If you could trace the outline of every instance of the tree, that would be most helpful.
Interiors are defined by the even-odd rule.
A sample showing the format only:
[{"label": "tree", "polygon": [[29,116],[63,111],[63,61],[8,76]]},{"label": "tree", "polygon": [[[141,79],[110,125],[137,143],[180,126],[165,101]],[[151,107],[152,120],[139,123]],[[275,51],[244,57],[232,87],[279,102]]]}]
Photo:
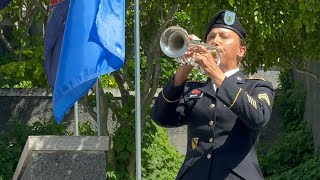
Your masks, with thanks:
[{"label": "tree", "polygon": [[[270,67],[294,67],[303,69],[303,61],[319,59],[319,34],[316,30],[320,23],[319,19],[320,3],[314,0],[309,1],[301,0],[269,0],[265,1],[251,0],[241,0],[237,1],[231,0],[204,1],[196,0],[191,1],[179,0],[175,1],[161,0],[159,1],[140,1],[141,71],[142,98],[141,103],[142,131],[144,131],[150,107],[157,88],[162,86],[173,73],[177,66],[175,62],[162,54],[159,45],[159,39],[163,30],[172,25],[180,25],[189,32],[197,35],[203,39],[205,26],[211,16],[221,9],[230,9],[235,11],[239,17],[248,34],[247,44],[248,48],[248,53],[243,61],[243,65],[247,72],[255,72],[257,68],[262,67],[266,69]],[[134,144],[134,98],[129,92],[135,90],[134,83],[134,29],[134,1],[127,1],[126,28],[126,59],[124,67],[120,70],[112,73],[112,77],[108,76],[103,78],[113,79],[121,93],[120,103],[114,100],[111,94],[103,92],[100,86],[102,108],[101,116],[104,121],[102,133],[110,136],[110,147],[108,153],[108,164],[114,169],[125,166],[129,176],[134,176],[135,167]],[[31,47],[42,47],[42,41],[31,41],[35,37],[30,31],[30,22],[45,22],[46,16],[45,0],[34,0],[30,1],[22,0],[15,0],[5,11],[1,12],[2,22],[9,18],[12,24],[18,22],[18,26],[12,26],[14,35],[10,37],[2,33],[2,42],[6,47],[9,53],[16,59],[14,64],[0,66],[0,72],[9,78],[20,77],[19,82],[24,79],[31,80],[34,86],[44,86],[40,79],[35,78],[27,73],[22,75],[8,72],[8,66],[21,66],[21,60],[31,61],[27,58],[23,59],[22,49],[27,49]],[[86,96],[81,101],[92,116],[96,117],[93,107],[93,101],[91,96]],[[107,130],[107,125],[111,124],[116,121],[116,128]],[[37,56],[38,61],[43,62],[43,57]],[[35,49],[31,50],[31,56],[35,56]],[[33,68],[40,67],[36,64]],[[28,15],[23,16],[23,12]]]}]

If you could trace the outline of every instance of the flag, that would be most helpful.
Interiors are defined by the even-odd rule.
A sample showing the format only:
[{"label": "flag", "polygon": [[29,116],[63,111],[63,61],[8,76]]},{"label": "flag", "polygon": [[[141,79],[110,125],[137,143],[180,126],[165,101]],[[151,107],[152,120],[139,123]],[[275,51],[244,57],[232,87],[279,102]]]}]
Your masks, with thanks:
[{"label": "flag", "polygon": [[69,6],[70,0],[50,0],[49,5],[49,9],[48,18],[45,36],[44,41],[44,67],[48,83],[49,84],[52,89],[54,86],[56,75],[57,68],[59,61],[61,46],[62,43],[66,20],[68,13]]},{"label": "flag", "polygon": [[76,101],[84,95],[95,83],[98,77],[104,74],[112,72],[121,68],[124,64],[125,52],[125,0],[71,0],[63,38],[61,52],[56,77],[53,94],[53,106],[54,116],[57,122],[60,123],[64,115]]},{"label": "flag", "polygon": [[1,0],[0,5],[0,10],[6,7],[12,0]]}]

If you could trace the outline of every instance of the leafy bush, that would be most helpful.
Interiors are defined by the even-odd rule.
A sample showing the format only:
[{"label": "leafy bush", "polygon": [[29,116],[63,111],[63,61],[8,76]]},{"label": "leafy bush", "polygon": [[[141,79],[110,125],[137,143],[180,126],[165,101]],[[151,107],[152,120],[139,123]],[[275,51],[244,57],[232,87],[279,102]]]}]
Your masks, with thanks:
[{"label": "leafy bush", "polygon": [[[142,174],[144,179],[155,179],[152,177],[162,177],[159,179],[174,179],[183,160],[183,156],[178,153],[168,142],[167,134],[165,129],[159,127],[151,121],[150,117],[146,116],[146,124],[143,132],[142,133],[142,153],[141,151],[142,159]],[[112,106],[109,106],[113,112],[112,116],[117,122],[117,127],[110,133],[114,135],[112,138],[114,153],[112,157],[114,157],[114,161],[108,161],[113,164],[107,164],[107,178],[111,180],[116,179],[135,179],[135,177],[131,177],[128,170],[128,163],[134,158],[135,146],[135,119],[132,107],[134,106],[135,100],[134,96],[130,96],[125,103],[121,107],[119,101],[115,100],[112,94],[106,93],[107,97],[112,100]]]},{"label": "leafy bush", "polygon": [[284,124],[287,124],[294,123],[290,125],[293,125],[301,120],[302,122],[303,116],[302,118],[304,111],[305,91],[303,89],[302,85],[298,82],[294,82],[292,78],[292,71],[290,70],[283,70],[279,76],[281,89],[280,87],[280,94],[275,100],[275,108],[283,114],[284,122]]},{"label": "leafy bush", "polygon": [[320,164],[320,159],[318,154],[314,152],[312,134],[310,128],[303,120],[304,107],[305,93],[301,85],[293,81],[291,70],[283,70],[280,75],[281,91],[280,95],[276,99],[274,108],[275,108],[283,114],[283,122],[286,128],[287,132],[281,136],[272,147],[268,147],[260,145],[258,149],[259,155],[259,162],[263,173],[266,179],[275,180],[316,179],[320,178],[319,170]]},{"label": "leafy bush", "polygon": [[294,168],[290,169],[289,170],[282,173],[282,174],[271,176],[270,179],[275,180],[289,180],[287,179],[294,180],[305,180],[316,179],[320,179],[320,154],[316,154],[304,162]]},{"label": "leafy bush", "polygon": [[[43,66],[43,46],[38,47],[32,47],[28,49],[25,49],[21,51],[17,51],[15,57],[9,56],[7,58],[12,58],[9,63],[4,64],[0,65],[0,87],[15,87],[13,86],[22,87],[48,87],[46,77]],[[19,61],[16,61],[20,55],[23,60]]]},{"label": "leafy bush", "polygon": [[[142,146],[142,163],[142,178],[147,180],[160,179],[174,179],[183,161],[184,156],[179,153],[175,148],[168,143],[168,138],[166,129],[160,127],[153,123],[148,116]],[[108,179],[136,179],[133,177],[129,177],[125,168],[126,168],[130,154],[134,151],[135,146],[134,142],[134,128],[128,128],[120,127],[117,131],[115,139],[121,139],[121,141],[117,140],[114,142],[114,146],[117,160],[117,169],[107,169],[107,175]]]},{"label": "leafy bush", "polygon": [[313,157],[313,143],[311,134],[309,130],[301,123],[297,129],[284,134],[282,138],[277,141],[272,147],[268,148],[269,147],[263,147],[268,150],[260,150],[259,162],[262,170],[265,177],[271,176],[277,174],[277,175],[294,168],[298,166]]},{"label": "leafy bush", "polygon": [[159,127],[152,122],[149,122],[146,128],[145,141],[143,144],[142,155],[142,160],[143,168],[142,170],[143,178],[152,180],[155,179],[173,179],[175,178],[182,163],[184,158],[184,156],[179,153],[176,149],[168,143],[168,138],[166,129]]}]

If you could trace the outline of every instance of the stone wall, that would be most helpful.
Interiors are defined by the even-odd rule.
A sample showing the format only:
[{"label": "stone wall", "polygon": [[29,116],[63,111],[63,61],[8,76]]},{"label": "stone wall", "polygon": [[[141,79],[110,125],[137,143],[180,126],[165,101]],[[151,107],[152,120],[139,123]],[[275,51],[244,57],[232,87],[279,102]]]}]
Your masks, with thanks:
[{"label": "stone wall", "polygon": [[294,80],[300,82],[306,93],[305,106],[305,111],[303,115],[303,119],[311,126],[313,135],[313,138],[315,146],[315,150],[319,151],[320,149],[320,62],[307,62],[305,68],[306,70],[302,71],[296,70],[293,73]]},{"label": "stone wall", "polygon": [[[0,89],[0,131],[2,130],[5,123],[10,119],[18,119],[28,123],[31,123],[38,120],[42,120],[46,121],[52,118],[52,95],[45,90],[41,89]],[[169,138],[169,142],[176,147],[176,148],[181,154],[185,154],[186,148],[186,140],[187,142],[186,134],[187,130],[185,126],[178,128],[172,128],[168,129]],[[257,78],[263,78],[271,82],[276,90],[279,83],[278,81],[279,71],[275,70],[270,70],[266,72],[262,70],[258,70],[258,72],[249,76]],[[269,131],[272,131],[274,135],[281,121],[278,114],[274,113],[273,118],[268,125],[266,133],[262,134],[262,138],[270,140],[267,141],[272,141],[277,136],[271,136],[273,137],[267,135]],[[96,123],[94,119],[80,106],[79,109],[79,122],[90,121],[96,128]],[[63,120],[63,122],[69,125],[70,129],[73,129],[73,107]],[[112,93],[113,93],[115,97],[120,97],[120,92],[116,90],[107,90]]]},{"label": "stone wall", "polygon": [[[17,120],[25,122],[31,124],[36,121],[48,121],[53,118],[52,105],[52,97],[51,93],[43,89],[0,89],[0,131],[3,130],[4,126],[8,120]],[[79,122],[89,121],[92,124],[96,124],[96,122],[89,114],[85,112],[83,107],[79,105]],[[72,107],[64,118],[62,122],[67,124],[70,129],[74,128],[73,124],[74,116],[74,112]]]}]

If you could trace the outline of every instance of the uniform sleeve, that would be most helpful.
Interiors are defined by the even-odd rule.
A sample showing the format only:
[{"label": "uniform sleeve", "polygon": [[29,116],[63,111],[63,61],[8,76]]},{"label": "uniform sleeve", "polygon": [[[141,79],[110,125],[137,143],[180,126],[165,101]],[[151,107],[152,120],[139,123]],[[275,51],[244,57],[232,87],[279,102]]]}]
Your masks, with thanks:
[{"label": "uniform sleeve", "polygon": [[267,81],[262,81],[257,82],[252,91],[252,93],[248,94],[245,89],[241,88],[233,79],[229,78],[225,78],[225,79],[219,88],[215,96],[221,101],[234,113],[241,119],[246,126],[252,129],[258,129],[262,127],[267,124],[271,116],[273,103],[275,94],[274,95],[274,90],[271,83]]},{"label": "uniform sleeve", "polygon": [[185,119],[178,110],[181,103],[182,96],[184,88],[184,84],[180,86],[175,87],[174,85],[173,87],[173,78],[171,78],[160,93],[159,93],[154,105],[152,108],[151,113],[151,119],[152,119],[159,125],[165,127],[177,127],[185,124]]}]

